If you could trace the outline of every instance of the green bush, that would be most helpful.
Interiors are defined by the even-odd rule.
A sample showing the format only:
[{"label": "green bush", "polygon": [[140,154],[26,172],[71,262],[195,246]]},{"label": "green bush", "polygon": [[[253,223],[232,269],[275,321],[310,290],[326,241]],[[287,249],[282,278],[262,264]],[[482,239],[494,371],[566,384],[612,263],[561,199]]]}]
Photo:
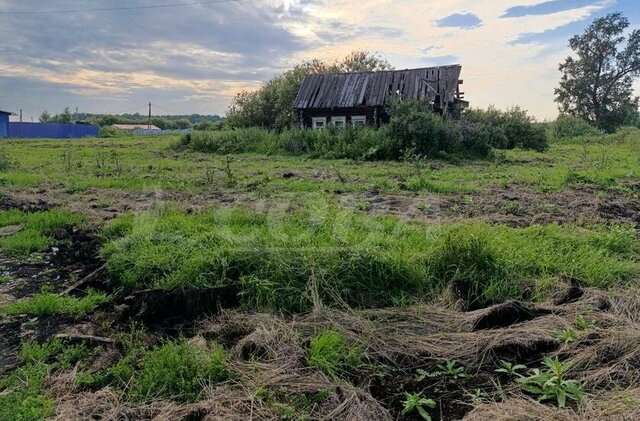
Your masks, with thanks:
[{"label": "green bush", "polygon": [[108,126],[101,126],[99,130],[99,136],[97,137],[104,138],[114,138],[123,137],[127,136],[127,133],[114,127]]},{"label": "green bush", "polygon": [[548,149],[548,141],[544,127],[540,124],[535,123],[533,117],[529,116],[526,111],[517,106],[504,111],[499,110],[494,107],[490,107],[486,110],[478,109],[473,109],[465,110],[462,116],[463,120],[468,122],[487,127],[487,130],[491,130],[491,146],[497,149],[512,149],[517,148],[541,151]]},{"label": "green bush", "polygon": [[183,402],[192,402],[197,400],[200,396],[204,387],[208,383],[220,382],[227,379],[229,375],[223,349],[208,350],[199,348],[184,341],[168,342],[146,353],[140,365],[140,369],[133,375],[131,388],[128,393],[130,400],[141,401],[151,400],[163,397]]},{"label": "green bush", "polygon": [[598,129],[579,117],[575,117],[566,115],[560,115],[552,125],[552,130],[554,138],[559,139],[565,139],[583,136],[590,136],[601,135],[604,133]]},{"label": "green bush", "polygon": [[409,153],[431,158],[440,156],[444,153],[453,154],[461,151],[461,137],[459,126],[452,121],[444,120],[439,115],[429,111],[419,102],[407,102],[399,101],[392,104],[388,109],[390,116],[390,121],[385,130],[392,141],[388,159],[398,159]]},{"label": "green bush", "polygon": [[184,135],[175,147],[180,148],[188,147],[196,151],[220,154],[254,153],[307,155],[313,158],[366,160],[399,160],[408,155],[416,155],[430,158],[458,156],[474,158],[490,157],[492,148],[509,149],[517,147],[542,151],[548,147],[544,128],[534,122],[524,111],[517,107],[504,112],[491,108],[487,110],[474,110],[467,112],[462,120],[443,119],[440,115],[427,110],[424,105],[418,102],[397,101],[389,106],[390,122],[379,129],[373,127],[337,129],[330,127],[324,130],[311,130],[291,129],[278,132],[255,128],[202,132],[198,131]]}]

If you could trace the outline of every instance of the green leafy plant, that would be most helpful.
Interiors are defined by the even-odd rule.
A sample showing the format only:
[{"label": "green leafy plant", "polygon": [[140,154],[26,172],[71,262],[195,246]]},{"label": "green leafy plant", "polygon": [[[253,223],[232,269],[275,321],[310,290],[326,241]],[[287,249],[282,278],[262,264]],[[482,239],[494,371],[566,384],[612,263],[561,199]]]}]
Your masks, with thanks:
[{"label": "green leafy plant", "polygon": [[404,415],[411,414],[415,412],[419,414],[424,420],[431,421],[431,416],[427,413],[426,408],[432,409],[436,407],[436,403],[434,400],[425,398],[417,393],[409,393],[405,392],[405,399],[403,402],[403,407],[402,414]]},{"label": "green leafy plant", "polygon": [[457,360],[447,360],[442,364],[437,365],[438,370],[429,372],[422,369],[418,369],[416,379],[419,383],[427,378],[434,378],[447,376],[452,378],[456,380],[467,377],[464,366],[457,366]]},{"label": "green leafy plant", "polygon": [[579,315],[576,319],[575,324],[576,328],[580,331],[584,331],[589,330],[595,328],[596,325],[594,320],[589,320],[584,317],[585,316]]},{"label": "green leafy plant", "polygon": [[542,370],[538,369],[532,369],[529,375],[518,378],[517,382],[521,383],[524,390],[530,393],[537,395],[539,400],[544,400],[555,399],[559,408],[565,407],[567,398],[580,404],[584,400],[585,394],[583,387],[577,380],[566,379],[566,373],[571,367],[571,362],[562,362],[557,359],[547,357],[542,361],[546,369]]},{"label": "green leafy plant", "polygon": [[577,339],[577,335],[576,331],[570,328],[568,328],[561,331],[556,335],[556,339],[560,341],[564,344],[566,345],[570,343],[575,341]]},{"label": "green leafy plant", "polygon": [[524,365],[520,364],[516,364],[502,360],[500,361],[501,367],[493,371],[500,373],[504,373],[510,376],[520,376],[519,371],[525,370],[528,368]]},{"label": "green leafy plant", "polygon": [[466,375],[464,366],[457,366],[457,360],[448,360],[443,364],[438,365],[437,367],[441,372],[450,377],[456,380],[460,378],[464,378],[468,376]]}]

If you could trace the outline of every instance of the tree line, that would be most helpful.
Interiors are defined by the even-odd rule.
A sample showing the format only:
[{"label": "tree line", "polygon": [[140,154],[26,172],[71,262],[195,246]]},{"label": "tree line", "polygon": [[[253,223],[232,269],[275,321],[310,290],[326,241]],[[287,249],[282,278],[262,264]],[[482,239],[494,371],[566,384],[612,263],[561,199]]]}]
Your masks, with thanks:
[{"label": "tree line", "polygon": [[[45,110],[40,117],[39,121],[45,123],[73,123],[96,124],[102,127],[109,126],[116,124],[147,124],[149,120],[148,116],[137,113],[133,114],[119,114],[115,115],[109,114],[72,113],[68,107],[58,114],[51,115]],[[150,123],[164,130],[184,129],[209,130],[214,130],[220,127],[223,118],[217,115],[210,115],[192,114],[188,115],[174,115],[152,116]]]}]

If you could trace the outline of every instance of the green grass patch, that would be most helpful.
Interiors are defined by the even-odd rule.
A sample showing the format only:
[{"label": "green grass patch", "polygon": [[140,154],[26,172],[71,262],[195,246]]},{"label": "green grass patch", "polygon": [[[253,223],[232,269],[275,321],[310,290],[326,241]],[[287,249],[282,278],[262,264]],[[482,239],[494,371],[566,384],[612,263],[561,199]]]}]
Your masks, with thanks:
[{"label": "green grass patch", "polygon": [[0,228],[14,225],[20,226],[20,230],[14,234],[9,236],[0,237],[0,249],[8,254],[16,256],[27,256],[31,253],[45,251],[50,247],[61,243],[61,241],[56,239],[54,235],[56,230],[65,230],[78,225],[82,224],[85,220],[82,215],[55,210],[29,213],[13,209],[15,210],[0,211]]},{"label": "green grass patch", "polygon": [[77,381],[80,386],[98,388],[111,385],[124,390],[128,399],[134,402],[143,402],[161,398],[165,398],[180,402],[193,402],[198,400],[207,385],[227,380],[230,376],[224,351],[220,348],[209,349],[181,340],[170,341],[148,350],[138,346],[132,347],[125,346],[127,352],[123,358],[109,368],[96,373],[83,372],[79,374]]},{"label": "green grass patch", "polygon": [[332,330],[327,330],[318,334],[311,339],[309,347],[307,360],[309,366],[318,368],[330,377],[337,377],[362,364],[360,349],[356,346],[349,345],[345,340],[344,335],[340,332]]},{"label": "green grass patch", "polygon": [[23,342],[20,354],[20,359],[23,364],[6,377],[0,378],[0,420],[19,420],[23,421],[32,420],[44,420],[54,415],[55,409],[54,401],[48,394],[46,388],[46,380],[50,372],[57,370],[68,370],[85,355],[86,350],[84,345],[71,345],[59,339],[40,344],[33,342]]},{"label": "green grass patch", "polygon": [[34,363],[23,366],[17,369],[7,377],[0,379],[0,419],[5,420],[43,420],[53,415],[55,408],[53,399],[46,394],[45,381],[48,374],[48,366],[44,364]]},{"label": "green grass patch", "polygon": [[295,210],[260,212],[239,208],[217,209],[194,215],[187,215],[168,209],[148,213],[135,218],[126,217],[109,230],[111,237],[102,251],[112,276],[129,288],[172,288],[188,286],[203,287],[239,284],[247,307],[284,310],[290,312],[309,309],[316,293],[326,305],[344,301],[353,306],[370,307],[390,305],[410,297],[419,298],[439,293],[453,282],[466,282],[470,300],[485,304],[513,298],[538,298],[556,276],[569,275],[584,279],[588,285],[606,288],[624,282],[637,273],[638,248],[633,227],[600,225],[588,227],[555,224],[522,228],[474,223],[431,226],[405,222],[393,217],[374,218],[351,212],[331,203],[311,202],[304,207],[294,206]]},{"label": "green grass patch", "polygon": [[105,294],[94,291],[89,291],[84,297],[61,296],[45,289],[41,292],[36,294],[32,297],[24,298],[6,305],[0,308],[0,314],[16,315],[23,314],[39,316],[64,315],[80,316],[85,315],[93,311],[100,305],[109,301],[109,296]]}]

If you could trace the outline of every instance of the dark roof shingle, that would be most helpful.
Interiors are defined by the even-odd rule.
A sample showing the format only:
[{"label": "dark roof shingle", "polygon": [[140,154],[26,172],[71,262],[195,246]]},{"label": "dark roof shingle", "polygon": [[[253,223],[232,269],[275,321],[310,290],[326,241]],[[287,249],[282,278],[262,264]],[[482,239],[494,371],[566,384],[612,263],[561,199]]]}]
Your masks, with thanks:
[{"label": "dark roof shingle", "polygon": [[461,71],[461,65],[446,66],[416,69],[387,71],[348,73],[320,74],[310,74],[304,78],[294,104],[293,108],[298,109],[321,108],[348,108],[364,106],[384,106],[388,96],[398,93],[403,98],[408,100],[421,99],[435,100],[436,95],[440,95],[440,106],[454,100]]}]

